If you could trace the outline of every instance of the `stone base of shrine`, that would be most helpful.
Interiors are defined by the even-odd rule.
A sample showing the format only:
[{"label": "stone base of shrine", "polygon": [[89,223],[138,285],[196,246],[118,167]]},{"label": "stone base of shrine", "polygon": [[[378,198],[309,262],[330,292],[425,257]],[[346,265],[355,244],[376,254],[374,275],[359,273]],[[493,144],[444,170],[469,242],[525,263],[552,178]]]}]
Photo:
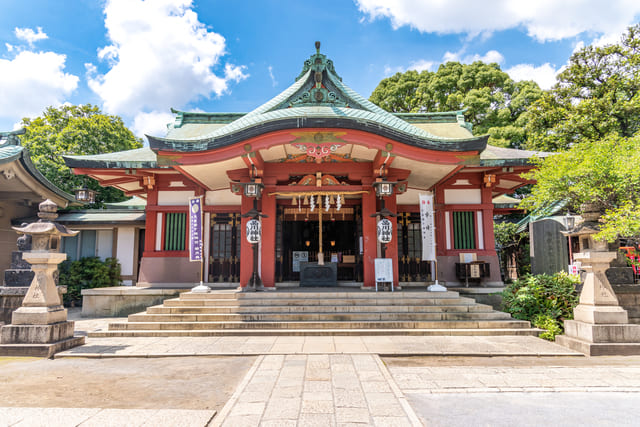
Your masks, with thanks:
[{"label": "stone base of shrine", "polygon": [[628,324],[628,315],[626,310],[620,306],[599,306],[580,304],[574,309],[574,319],[585,323],[598,325],[605,324]]},{"label": "stone base of shrine", "polygon": [[630,355],[640,355],[640,325],[630,324],[593,324],[575,320],[567,320],[564,322],[565,330],[565,335],[556,336],[556,343],[569,348],[583,353],[590,356],[619,355],[623,356]]},{"label": "stone base of shrine", "polygon": [[74,321],[64,321],[46,325],[7,325],[2,327],[0,333],[0,356],[12,356],[51,357],[56,353],[80,345],[84,344],[85,340],[84,336],[74,337]]}]

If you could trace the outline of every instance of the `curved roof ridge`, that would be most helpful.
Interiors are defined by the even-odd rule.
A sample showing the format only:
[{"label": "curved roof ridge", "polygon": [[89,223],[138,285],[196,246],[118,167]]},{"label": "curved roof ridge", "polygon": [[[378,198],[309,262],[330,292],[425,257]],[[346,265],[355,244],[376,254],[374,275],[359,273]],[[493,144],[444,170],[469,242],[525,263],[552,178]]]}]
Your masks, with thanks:
[{"label": "curved roof ridge", "polygon": [[288,128],[295,129],[319,127],[330,127],[363,130],[394,138],[406,144],[450,151],[460,151],[484,149],[488,136],[474,136],[455,138],[435,135],[379,107],[346,85],[338,75],[331,60],[319,52],[319,43],[316,43],[316,53],[306,60],[302,71],[293,84],[276,96],[245,115],[215,129],[210,129],[203,134],[181,138],[157,137],[147,136],[152,150],[187,151],[191,152],[212,149],[235,143],[244,138],[255,136],[260,133]]},{"label": "curved roof ridge", "polygon": [[327,74],[333,83],[361,105],[369,110],[369,111],[374,112],[391,121],[397,127],[409,126],[415,129],[420,134],[424,135],[424,137],[439,140],[447,140],[451,138],[438,137],[432,134],[423,129],[417,127],[397,117],[368,100],[345,84],[339,79],[334,78],[333,73],[327,71]]},{"label": "curved roof ridge", "polygon": [[282,92],[271,99],[265,103],[246,114],[245,116],[251,116],[259,114],[263,114],[270,111],[275,107],[279,105],[292,95],[296,93],[307,81],[312,70],[308,70],[304,76],[296,81],[286,89]]}]

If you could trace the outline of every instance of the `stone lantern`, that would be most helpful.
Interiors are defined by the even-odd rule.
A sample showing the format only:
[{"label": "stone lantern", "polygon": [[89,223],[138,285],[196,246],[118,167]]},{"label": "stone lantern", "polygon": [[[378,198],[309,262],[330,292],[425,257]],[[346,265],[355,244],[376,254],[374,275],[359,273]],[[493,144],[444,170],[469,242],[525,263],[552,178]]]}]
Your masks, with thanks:
[{"label": "stone lantern", "polygon": [[58,352],[84,343],[84,337],[74,337],[74,321],[67,321],[67,310],[63,307],[55,282],[54,275],[60,263],[66,259],[66,254],[60,252],[61,236],[74,236],[79,232],[70,230],[63,225],[52,222],[57,216],[57,206],[49,199],[39,205],[39,221],[20,227],[12,227],[17,232],[31,237],[31,250],[23,253],[23,259],[30,263],[34,276],[20,308],[13,312],[11,325],[2,327],[0,338],[0,355],[16,355],[49,357]]},{"label": "stone lantern", "polygon": [[581,268],[585,271],[583,288],[581,292],[578,306],[574,310],[574,320],[564,320],[565,335],[556,336],[557,343],[589,355],[623,355],[640,354],[640,325],[628,324],[628,312],[621,307],[605,272],[609,268],[610,262],[617,257],[617,253],[608,251],[607,241],[597,240],[593,237],[599,232],[599,213],[587,212],[582,215],[585,221],[574,228],[562,233],[568,237],[578,236],[580,252],[573,254],[574,260],[581,262]]}]

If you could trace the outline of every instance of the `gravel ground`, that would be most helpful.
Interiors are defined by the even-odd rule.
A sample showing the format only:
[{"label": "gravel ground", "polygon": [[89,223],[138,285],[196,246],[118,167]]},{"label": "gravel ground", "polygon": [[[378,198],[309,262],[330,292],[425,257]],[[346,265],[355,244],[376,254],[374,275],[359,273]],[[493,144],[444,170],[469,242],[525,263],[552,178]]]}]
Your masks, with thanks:
[{"label": "gravel ground", "polygon": [[219,411],[230,397],[254,361],[255,357],[170,357],[165,358],[95,359],[70,358],[57,360],[29,358],[0,358],[0,406],[22,407],[111,408],[134,409],[214,409]]}]

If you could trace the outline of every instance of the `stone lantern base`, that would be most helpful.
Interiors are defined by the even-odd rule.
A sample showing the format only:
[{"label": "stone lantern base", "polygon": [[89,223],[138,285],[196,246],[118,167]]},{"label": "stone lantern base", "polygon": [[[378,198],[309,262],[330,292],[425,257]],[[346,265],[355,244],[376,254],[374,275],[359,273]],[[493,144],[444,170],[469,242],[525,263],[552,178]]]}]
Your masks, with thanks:
[{"label": "stone lantern base", "polygon": [[84,336],[74,337],[74,321],[67,321],[67,310],[62,306],[59,294],[53,278],[53,273],[61,261],[65,259],[66,254],[41,252],[39,253],[25,253],[23,258],[32,264],[32,269],[35,273],[34,278],[25,296],[21,307],[12,313],[12,324],[3,326],[0,331],[0,356],[16,356],[51,357],[56,353],[85,343]]},{"label": "stone lantern base", "polygon": [[54,354],[85,343],[85,336],[74,336],[74,321],[64,321],[62,322],[46,325],[11,325],[3,326],[1,332],[0,356],[25,356],[51,358]]},{"label": "stone lantern base", "polygon": [[573,350],[581,352],[589,356],[622,355],[620,356],[635,355],[640,355],[640,325],[632,324],[594,324],[573,320],[564,321],[565,335],[556,336],[556,343],[569,348]]},{"label": "stone lantern base", "polygon": [[582,261],[586,274],[579,305],[574,309],[574,320],[564,320],[565,335],[556,336],[556,343],[591,356],[614,355],[640,355],[640,324],[628,324],[628,313],[620,306],[616,296],[605,274],[605,270],[616,254],[612,252],[575,253],[575,259]]}]

